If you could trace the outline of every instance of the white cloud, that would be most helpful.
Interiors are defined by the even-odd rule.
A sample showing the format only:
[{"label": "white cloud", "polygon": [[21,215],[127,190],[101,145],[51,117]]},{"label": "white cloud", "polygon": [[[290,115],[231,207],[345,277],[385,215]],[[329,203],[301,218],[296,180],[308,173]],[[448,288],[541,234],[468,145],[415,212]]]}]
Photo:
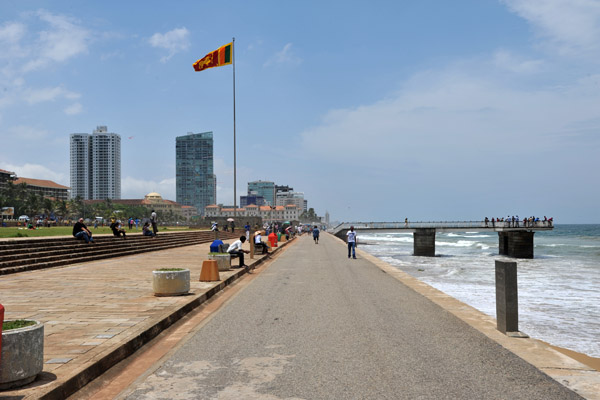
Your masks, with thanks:
[{"label": "white cloud", "polygon": [[20,125],[12,127],[6,129],[7,134],[8,132],[9,137],[13,137],[17,138],[24,139],[31,141],[39,140],[47,137],[49,132],[44,129],[37,128],[30,126]]},{"label": "white cloud", "polygon": [[383,168],[397,168],[401,165],[421,165],[426,162],[430,168],[439,167],[450,159],[457,165],[488,161],[490,154],[508,152],[507,156],[538,155],[537,151],[548,151],[559,155],[563,139],[576,140],[577,134],[573,127],[585,122],[588,130],[600,131],[597,106],[600,102],[600,92],[589,87],[589,80],[582,82],[577,81],[559,88],[544,88],[510,87],[492,74],[482,73],[474,66],[467,70],[464,63],[460,69],[451,68],[439,71],[429,71],[416,75],[406,83],[400,92],[381,101],[352,108],[333,110],[325,115],[321,124],[302,133],[302,142],[304,149],[316,155],[341,162],[348,159],[362,166],[379,166]]},{"label": "white cloud", "polygon": [[18,57],[22,57],[25,53],[21,47],[20,42],[25,35],[26,31],[26,26],[20,23],[14,22],[6,22],[0,29],[0,59]]},{"label": "white cloud", "polygon": [[61,173],[41,165],[26,163],[22,165],[10,164],[2,164],[1,168],[10,171],[15,172],[18,177],[23,177],[37,179],[51,180],[57,183],[69,186],[68,179],[64,173]]},{"label": "white cloud", "polygon": [[167,62],[172,56],[181,51],[187,50],[189,47],[189,31],[185,28],[177,28],[163,34],[159,33],[155,33],[149,40],[151,46],[168,50],[168,55],[161,58],[161,62]]},{"label": "white cloud", "polygon": [[35,45],[35,59],[26,63],[23,70],[27,72],[46,67],[57,62],[63,62],[82,53],[86,53],[91,39],[91,33],[86,29],[78,25],[77,21],[65,16],[53,14],[44,10],[40,10],[37,14],[40,20],[50,24],[50,29],[39,32],[39,36]]},{"label": "white cloud", "polygon": [[76,115],[81,113],[83,108],[81,104],[79,103],[75,103],[64,109],[65,114],[70,115]]},{"label": "white cloud", "polygon": [[80,94],[73,92],[67,90],[62,87],[53,87],[55,88],[32,89],[25,90],[23,93],[23,99],[29,103],[29,104],[33,104],[50,101],[54,101],[59,98],[65,98],[71,100],[79,98]]},{"label": "white cloud", "polygon": [[493,62],[496,67],[515,73],[522,74],[530,74],[539,72],[544,63],[542,60],[533,60],[523,59],[506,50],[497,50],[493,56]]},{"label": "white cloud", "polygon": [[597,52],[600,47],[600,2],[596,0],[502,0],[511,10],[531,23],[538,37],[543,40],[544,44],[564,55],[577,54],[583,56],[588,56],[590,51],[594,52],[593,57],[597,58]]},{"label": "white cloud", "polygon": [[297,64],[301,63],[301,59],[295,55],[292,49],[292,43],[287,43],[282,50],[276,53],[264,63],[265,67],[272,65],[279,64]]},{"label": "white cloud", "polygon": [[165,199],[176,201],[175,178],[166,179],[159,181],[139,179],[129,176],[122,179],[121,186],[122,198],[127,199],[140,199],[149,193],[156,192],[160,194]]}]

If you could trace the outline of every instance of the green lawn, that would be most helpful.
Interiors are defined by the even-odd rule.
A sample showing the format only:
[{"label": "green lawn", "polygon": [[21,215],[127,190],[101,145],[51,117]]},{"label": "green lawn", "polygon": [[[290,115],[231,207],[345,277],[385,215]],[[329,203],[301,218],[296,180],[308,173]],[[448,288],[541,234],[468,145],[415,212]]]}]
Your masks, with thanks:
[{"label": "green lawn", "polygon": [[[72,236],[72,226],[59,226],[61,227],[42,228],[31,230],[15,227],[0,227],[0,238],[27,237],[61,236]],[[170,231],[186,231],[191,230],[186,226],[171,226],[167,227],[159,226],[159,232]],[[112,232],[108,226],[95,228],[90,227],[90,229],[94,235],[99,234],[111,234]],[[141,233],[141,227],[138,229],[133,228],[130,232],[127,226],[125,229],[127,233]]]}]

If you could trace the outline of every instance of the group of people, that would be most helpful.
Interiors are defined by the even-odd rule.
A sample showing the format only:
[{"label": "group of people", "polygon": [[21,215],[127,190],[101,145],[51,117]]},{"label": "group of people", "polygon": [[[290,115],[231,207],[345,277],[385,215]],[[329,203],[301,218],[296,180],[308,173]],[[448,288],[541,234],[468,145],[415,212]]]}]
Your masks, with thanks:
[{"label": "group of people", "polygon": [[545,215],[542,220],[538,217],[533,216],[524,218],[522,221],[520,220],[518,215],[515,216],[510,216],[499,218],[491,218],[491,220],[487,217],[484,218],[485,227],[490,227],[490,223],[492,227],[498,226],[507,227],[520,227],[521,222],[523,227],[532,227],[539,226],[540,221],[543,226],[553,226],[553,217],[547,218]]},{"label": "group of people", "polygon": [[[74,224],[72,234],[75,238],[83,240],[87,243],[93,243],[92,233],[84,223],[84,218],[79,218],[78,222]],[[155,210],[151,211],[150,221],[146,221],[142,229],[143,236],[148,236],[155,237],[159,231],[157,225],[158,219]],[[110,227],[115,237],[119,237],[126,238],[126,232],[121,221],[122,220],[114,220],[110,225]],[[133,222],[131,217],[129,220],[129,227],[131,230]],[[95,221],[95,227],[97,227],[97,221]]]}]

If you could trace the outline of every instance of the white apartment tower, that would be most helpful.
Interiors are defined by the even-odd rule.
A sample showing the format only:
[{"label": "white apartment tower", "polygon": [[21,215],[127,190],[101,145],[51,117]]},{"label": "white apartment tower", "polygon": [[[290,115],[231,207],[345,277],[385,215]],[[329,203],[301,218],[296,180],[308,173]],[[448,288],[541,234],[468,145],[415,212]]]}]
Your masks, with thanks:
[{"label": "white apartment tower", "polygon": [[119,134],[109,133],[106,126],[98,126],[92,135],[88,134],[70,134],[70,142],[71,184],[73,188],[71,192],[71,197],[81,196],[81,198],[88,200],[121,199],[121,139]]}]

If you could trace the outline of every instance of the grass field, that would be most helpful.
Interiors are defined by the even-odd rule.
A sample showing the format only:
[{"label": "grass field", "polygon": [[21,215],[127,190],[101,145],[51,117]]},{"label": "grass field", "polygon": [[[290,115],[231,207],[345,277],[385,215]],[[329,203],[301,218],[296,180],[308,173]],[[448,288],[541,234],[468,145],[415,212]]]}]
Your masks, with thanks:
[{"label": "grass field", "polygon": [[[72,236],[72,227],[68,226],[60,226],[62,227],[41,228],[33,230],[28,230],[24,228],[12,227],[0,227],[0,238],[27,237],[61,236]],[[186,231],[191,230],[186,226],[168,226],[170,227],[159,226],[159,232],[170,231]],[[112,232],[110,228],[105,226],[106,227],[99,227],[95,229],[91,226],[91,230],[94,235],[99,234],[111,234]],[[131,231],[126,228],[126,233],[141,233],[141,227],[138,229],[132,229]]]}]

